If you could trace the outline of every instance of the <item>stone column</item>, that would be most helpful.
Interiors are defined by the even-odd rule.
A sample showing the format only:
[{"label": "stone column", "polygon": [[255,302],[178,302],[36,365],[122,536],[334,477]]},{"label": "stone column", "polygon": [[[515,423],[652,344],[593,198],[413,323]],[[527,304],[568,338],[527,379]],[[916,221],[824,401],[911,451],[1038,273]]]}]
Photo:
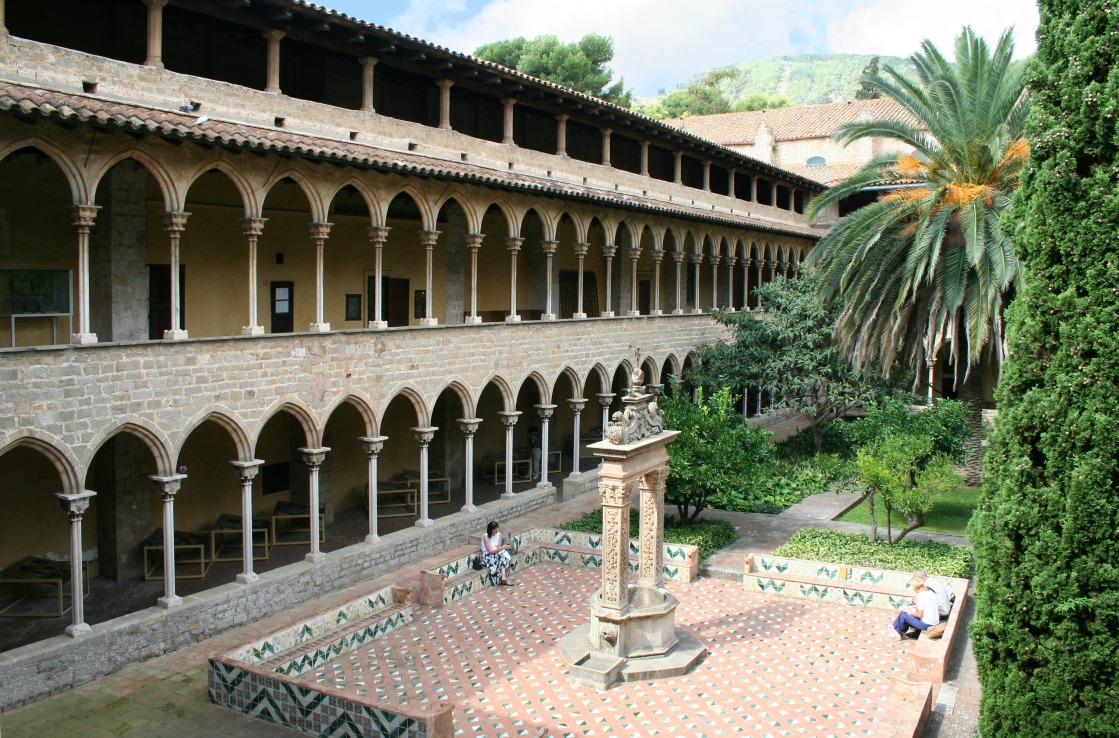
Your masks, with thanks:
[{"label": "stone column", "polygon": [[510,499],[515,496],[512,490],[513,470],[513,446],[514,442],[513,435],[514,428],[521,413],[520,411],[502,411],[498,413],[506,430],[505,457],[505,492],[500,496],[504,499]]},{"label": "stone column", "polygon": [[630,310],[627,313],[627,317],[636,317],[641,315],[639,308],[638,293],[638,263],[641,252],[640,247],[635,247],[631,246],[629,250],[629,255],[631,262]]},{"label": "stone column", "polygon": [[[718,276],[719,266],[723,257],[716,255],[711,258],[712,278],[712,302],[711,307],[712,311],[719,309],[718,298]],[[697,291],[697,303],[698,301],[698,289]]]},{"label": "stone column", "polygon": [[364,541],[371,544],[379,541],[378,526],[378,460],[379,454],[383,449],[384,442],[389,439],[385,436],[372,436],[370,437],[359,437],[368,459],[367,487],[368,493],[367,503],[368,511],[368,533]]},{"label": "stone column", "polygon": [[683,314],[683,277],[685,254],[679,250],[672,253],[675,264],[675,287],[676,297],[675,306],[672,312],[674,314]]},{"label": "stone column", "polygon": [[458,424],[465,438],[465,457],[464,462],[465,466],[464,485],[465,503],[461,510],[468,513],[478,510],[473,501],[474,460],[473,447],[474,437],[483,419],[477,418],[458,419]]},{"label": "stone column", "polygon": [[91,628],[84,620],[84,585],[82,565],[82,546],[81,523],[83,515],[88,509],[91,499],[97,494],[93,491],[85,490],[76,494],[59,493],[55,495],[60,501],[62,510],[67,513],[70,524],[70,545],[72,616],[71,624],[64,631],[72,637],[79,638],[91,634]]},{"label": "stone column", "polygon": [[611,143],[612,129],[606,128],[601,131],[603,146],[602,165],[607,167],[611,166]]},{"label": "stone column", "polygon": [[605,294],[606,308],[602,313],[603,317],[613,318],[615,314],[612,308],[612,266],[613,258],[618,248],[612,244],[604,244],[602,250],[606,260],[606,289]]},{"label": "stone column", "polygon": [[[764,259],[759,259],[756,264],[757,270],[757,281],[756,288],[760,288],[764,283],[764,266],[766,263]],[[756,307],[759,311],[763,309],[760,293],[756,297]]]},{"label": "stone column", "polygon": [[267,218],[241,218],[243,232],[248,242],[248,285],[249,319],[248,325],[242,327],[242,335],[263,335],[265,331],[263,326],[258,323],[258,257],[257,253],[258,241]]},{"label": "stone column", "polygon": [[556,156],[567,157],[566,146],[566,125],[569,118],[569,114],[559,114],[555,116],[557,123],[557,147]]},{"label": "stone column", "polygon": [[661,588],[664,583],[663,573],[664,515],[664,494],[667,475],[667,467],[648,471],[642,476],[640,486],[641,493],[639,542],[640,540],[638,587]]},{"label": "stone column", "polygon": [[361,58],[360,62],[362,66],[362,104],[360,110],[366,112],[376,112],[373,101],[374,93],[374,69],[379,60],[374,57],[367,56]]},{"label": "stone column", "polygon": [[167,0],[143,0],[148,9],[147,20],[147,57],[144,62],[145,66],[164,68],[162,57],[162,43],[163,7],[167,4]]},{"label": "stone column", "polygon": [[542,249],[545,255],[545,276],[546,298],[546,306],[544,314],[541,316],[541,320],[548,321],[552,321],[556,320],[556,314],[553,309],[553,259],[558,245],[558,241],[541,241]]},{"label": "stone column", "polygon": [[465,235],[466,245],[470,253],[471,263],[471,296],[470,313],[464,320],[465,324],[472,325],[482,324],[482,318],[477,314],[478,266],[478,252],[484,238],[484,234],[478,233],[469,233]]},{"label": "stone column", "polygon": [[330,331],[330,324],[325,322],[324,313],[325,304],[324,273],[324,258],[325,244],[333,224],[325,222],[312,222],[309,226],[311,237],[315,246],[315,278],[316,320],[310,327],[310,332],[324,333]]},{"label": "stone column", "polygon": [[170,247],[171,313],[171,329],[164,332],[164,340],[183,340],[189,338],[188,333],[182,326],[182,319],[180,307],[181,284],[179,275],[180,267],[180,240],[190,213],[186,212],[163,212],[162,216],[165,230],[169,233]]},{"label": "stone column", "polygon": [[[90,232],[100,207],[92,205],[79,205],[72,208],[72,223],[78,230],[78,269],[76,307],[79,315],[78,332],[72,332],[71,343],[84,345],[97,343],[97,336],[91,330],[90,297],[90,255],[89,250]],[[1,8],[4,0],[0,0]]]},{"label": "stone column", "polygon": [[662,315],[660,296],[661,270],[661,263],[663,259],[664,252],[660,250],[655,250],[651,253],[654,265],[653,294],[653,305],[649,315],[658,316]]},{"label": "stone column", "polygon": [[181,604],[183,599],[176,594],[176,570],[174,540],[174,499],[181,486],[181,481],[186,478],[187,474],[175,474],[164,477],[153,475],[148,477],[154,481],[163,503],[162,508],[164,591],[164,596],[157,601],[162,608],[171,608]]},{"label": "stone column", "polygon": [[616,396],[616,393],[596,393],[596,397],[602,406],[602,438],[606,439],[606,431],[609,421],[609,410]]},{"label": "stone column", "polygon": [[725,308],[726,312],[736,312],[734,301],[734,270],[737,263],[737,256],[731,256],[727,258],[728,270],[728,297],[727,304]]},{"label": "stone column", "polygon": [[641,142],[640,167],[640,175],[645,176],[649,176],[649,154],[650,142],[646,140]]},{"label": "stone column", "polygon": [[280,41],[286,34],[282,31],[275,29],[271,29],[263,32],[263,35],[267,41],[267,79],[264,91],[277,94],[281,93],[280,80]]},{"label": "stone column", "polygon": [[576,311],[572,317],[576,319],[585,319],[587,316],[584,309],[584,261],[589,249],[589,244],[586,242],[574,242],[574,253],[576,254],[578,263],[577,292],[577,304]]},{"label": "stone column", "polygon": [[537,410],[541,421],[541,455],[540,486],[546,486],[548,483],[548,455],[550,448],[549,433],[550,421],[555,411],[556,405],[552,404],[538,404],[534,406]]},{"label": "stone column", "polygon": [[260,579],[254,570],[253,561],[253,520],[252,493],[253,481],[264,462],[260,460],[254,459],[250,461],[237,461],[231,462],[241,483],[242,499],[242,536],[243,558],[243,572],[236,577],[237,581],[244,583],[251,583]]},{"label": "stone column", "polygon": [[519,237],[508,237],[506,242],[511,258],[510,297],[510,313],[505,319],[506,322],[520,322],[521,318],[517,311],[517,257],[520,249],[523,243],[524,239]]},{"label": "stone column", "polygon": [[599,485],[603,513],[602,538],[602,584],[600,592],[602,608],[617,614],[628,608],[628,572],[630,501],[630,486],[623,481],[602,479]]},{"label": "stone column", "polygon": [[420,510],[419,519],[414,524],[418,527],[432,527],[433,521],[429,515],[429,447],[435,432],[439,428],[432,426],[425,427],[413,427],[412,429],[420,446],[420,478],[419,482]]},{"label": "stone column", "polygon": [[674,184],[682,184],[682,162],[683,152],[678,150],[674,155]]},{"label": "stone column", "polygon": [[581,451],[580,441],[581,429],[581,414],[586,405],[589,400],[582,398],[567,400],[572,412],[573,422],[573,468],[570,476],[574,476],[581,473],[580,457]]},{"label": "stone column", "polygon": [[0,38],[6,38],[9,34],[5,24],[5,0],[0,0]]},{"label": "stone column", "polygon": [[703,190],[709,192],[711,191],[710,184],[710,169],[711,165],[710,161],[704,161],[703,170]]},{"label": "stone column", "polygon": [[439,231],[426,231],[420,231],[420,243],[424,247],[426,260],[425,275],[425,315],[420,321],[420,326],[437,326],[439,321],[433,315],[433,296],[432,292],[433,284],[433,250],[439,235]]},{"label": "stone column", "polygon": [[703,261],[703,254],[692,254],[692,263],[695,267],[694,289],[695,293],[695,304],[692,312],[696,314],[700,314],[704,311],[700,305],[700,267]]},{"label": "stone column", "polygon": [[503,98],[501,101],[504,107],[503,114],[503,144],[512,145],[515,143],[514,132],[514,108],[516,100],[513,98]]},{"label": "stone column", "polygon": [[731,168],[728,173],[728,197],[737,198],[735,180],[737,172],[735,168]]},{"label": "stone column", "polygon": [[451,79],[442,79],[437,81],[437,85],[440,89],[439,102],[439,123],[438,127],[445,130],[451,130],[450,113],[450,91],[454,83]]},{"label": "stone column", "polygon": [[375,329],[387,329],[387,322],[383,320],[382,311],[383,296],[382,291],[383,287],[382,282],[383,271],[382,264],[383,248],[391,228],[385,227],[369,227],[369,237],[374,247],[375,261],[374,282],[375,286],[374,295],[374,320],[368,322],[368,328]]},{"label": "stone column", "polygon": [[743,309],[746,311],[751,311],[750,300],[750,282],[749,275],[752,264],[752,259],[746,256],[743,261],[744,302]]},{"label": "stone column", "polygon": [[309,472],[309,480],[308,484],[310,516],[310,552],[305,556],[306,561],[317,564],[322,563],[326,560],[326,556],[320,551],[319,484],[319,471],[327,452],[331,451],[328,446],[318,448],[299,448],[298,451],[302,453]]}]

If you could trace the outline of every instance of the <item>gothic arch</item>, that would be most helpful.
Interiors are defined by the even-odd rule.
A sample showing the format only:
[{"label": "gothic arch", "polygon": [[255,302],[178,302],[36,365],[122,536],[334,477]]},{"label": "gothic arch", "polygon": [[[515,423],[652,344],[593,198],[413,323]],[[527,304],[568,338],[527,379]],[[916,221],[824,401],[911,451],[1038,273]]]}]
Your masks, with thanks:
[{"label": "gothic arch", "polygon": [[271,418],[281,412],[286,412],[293,416],[302,428],[309,448],[316,448],[321,445],[321,431],[310,408],[300,400],[289,397],[278,401],[268,408],[256,425],[252,435],[254,449],[259,439],[260,434]]},{"label": "gothic arch", "polygon": [[77,205],[91,203],[91,192],[87,187],[76,164],[63,151],[50,141],[37,136],[31,136],[14,140],[0,148],[0,162],[4,161],[8,156],[26,148],[31,148],[45,155],[60,169],[70,188],[72,199],[72,204]]},{"label": "gothic arch", "polygon": [[290,179],[297,184],[308,202],[312,222],[326,222],[329,203],[324,203],[313,181],[302,171],[296,167],[289,167],[272,175],[260,190],[260,200],[262,208],[267,199],[269,194],[276,185],[285,179]]},{"label": "gothic arch", "polygon": [[465,418],[473,417],[477,410],[475,400],[473,395],[465,385],[457,380],[453,380],[434,394],[434,398],[439,398],[448,390],[454,393],[458,398],[462,406]]},{"label": "gothic arch", "polygon": [[94,170],[90,178],[89,191],[91,199],[95,196],[101,181],[113,166],[127,159],[131,159],[142,165],[157,182],[160,187],[164,200],[164,207],[167,212],[177,212],[182,210],[185,199],[185,189],[181,192],[169,171],[155,158],[143,149],[136,147],[130,147],[115,153]]},{"label": "gothic arch", "polygon": [[[219,406],[201,412],[185,424],[171,444],[173,458],[177,460],[187,439],[202,424],[207,421],[213,421],[227,431],[234,442],[240,460],[245,461],[252,460],[255,444],[250,441],[250,434],[247,428],[233,412],[224,406]],[[172,469],[176,468],[173,463]]]},{"label": "gothic arch", "polygon": [[132,435],[141,441],[149,450],[154,458],[157,475],[165,476],[175,473],[170,453],[171,445],[170,441],[162,430],[140,417],[121,423],[101,433],[97,440],[89,446],[89,453],[86,466],[90,464],[100,448],[111,438],[122,433]]},{"label": "gothic arch", "polygon": [[320,425],[325,429],[330,418],[338,408],[345,404],[351,405],[361,417],[364,424],[366,435],[377,435],[379,427],[369,398],[358,390],[350,389],[343,394],[334,399],[331,403],[324,408],[320,415]]},{"label": "gothic arch", "polygon": [[421,392],[410,384],[403,384],[398,386],[386,395],[386,400],[380,409],[379,416],[382,420],[385,413],[396,397],[401,396],[408,400],[412,406],[418,422],[422,424],[430,424],[430,410]]},{"label": "gothic arch", "polygon": [[252,186],[244,176],[242,172],[227,162],[221,159],[216,159],[202,165],[189,174],[184,180],[183,189],[183,201],[185,205],[190,190],[198,179],[210,171],[218,171],[227,176],[241,197],[244,211],[244,218],[260,217],[261,203],[256,201]]},{"label": "gothic arch", "polygon": [[4,443],[0,444],[0,457],[18,447],[23,446],[36,450],[47,458],[59,473],[63,493],[74,494],[82,491],[82,485],[77,473],[79,466],[72,452],[53,435],[34,429],[21,429],[5,439]]}]

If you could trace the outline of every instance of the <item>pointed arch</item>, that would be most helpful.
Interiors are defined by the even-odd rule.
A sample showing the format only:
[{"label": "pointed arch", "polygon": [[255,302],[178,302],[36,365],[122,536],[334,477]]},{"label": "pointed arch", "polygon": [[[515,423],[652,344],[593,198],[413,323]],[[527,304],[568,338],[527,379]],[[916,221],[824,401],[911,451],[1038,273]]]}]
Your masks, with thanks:
[{"label": "pointed arch", "polygon": [[396,198],[403,195],[411,199],[418,209],[420,214],[422,230],[436,230],[437,210],[433,210],[431,204],[424,193],[418,188],[411,184],[404,184],[388,192],[388,197],[386,202],[383,220],[387,223],[389,207]]},{"label": "pointed arch", "polygon": [[457,380],[452,380],[435,393],[434,397],[438,398],[442,396],[444,392],[449,391],[453,392],[458,398],[463,408],[464,416],[468,418],[473,417],[476,410],[476,405],[473,393],[461,382]]},{"label": "pointed arch", "polygon": [[566,376],[571,383],[575,396],[582,397],[583,395],[584,386],[578,372],[569,364],[565,364],[556,375],[556,379],[552,382],[550,393],[554,393],[560,377]]},{"label": "pointed arch", "polygon": [[252,437],[254,449],[264,428],[272,418],[281,412],[285,412],[293,416],[300,425],[303,431],[309,448],[314,448],[321,445],[321,428],[317,425],[314,414],[308,406],[301,400],[288,396],[277,401],[263,414],[253,429]]},{"label": "pointed arch", "polygon": [[455,188],[444,193],[433,203],[432,210],[437,214],[452,201],[463,211],[466,221],[467,233],[480,233],[482,219],[485,211],[479,212],[475,199],[470,197],[462,189]]},{"label": "pointed arch", "polygon": [[551,387],[541,374],[535,370],[532,371],[517,384],[517,393],[518,397],[526,384],[530,382],[534,383],[538,391],[541,402],[546,403],[550,401],[551,395]]},{"label": "pointed arch", "polygon": [[142,418],[136,418],[121,423],[101,433],[94,442],[89,445],[88,465],[103,445],[111,438],[122,433],[134,436],[149,449],[153,457],[158,475],[166,476],[174,473],[174,466],[171,454],[172,445],[169,439],[161,429]]},{"label": "pointed arch", "polygon": [[515,408],[515,396],[511,384],[503,377],[497,374],[493,374],[484,382],[480,386],[480,388],[473,398],[473,406],[477,407],[481,399],[482,394],[488,386],[492,385],[496,387],[502,398],[505,412]]},{"label": "pointed arch", "polygon": [[72,451],[56,437],[50,434],[31,427],[19,430],[8,436],[0,438],[0,457],[14,449],[22,446],[30,448],[46,456],[58,472],[61,480],[61,492],[68,494],[82,492],[82,486],[78,474],[79,465]]},{"label": "pointed arch", "polygon": [[216,406],[199,413],[189,420],[173,439],[171,443],[173,470],[188,438],[199,426],[208,421],[212,421],[227,431],[234,442],[238,455],[238,460],[245,461],[252,460],[255,443],[251,441],[251,436],[246,426],[231,409],[224,406]]},{"label": "pointed arch", "polygon": [[184,207],[188,198],[190,190],[200,177],[212,171],[220,172],[228,177],[241,197],[245,218],[260,217],[262,203],[256,200],[256,194],[252,185],[245,177],[242,171],[223,159],[216,159],[201,165],[185,177],[183,181],[183,199]]},{"label": "pointed arch", "polygon": [[48,157],[61,171],[67,182],[71,192],[72,204],[77,205],[92,203],[92,191],[88,189],[77,164],[69,158],[65,152],[50,141],[37,136],[29,136],[14,140],[0,147],[0,163],[11,155],[23,149],[29,148],[37,151]]},{"label": "pointed arch", "polygon": [[611,375],[601,363],[595,363],[588,371],[582,385],[585,388],[589,383],[591,375],[597,375],[601,388],[609,389],[611,382]]},{"label": "pointed arch", "polygon": [[367,435],[377,435],[379,426],[373,408],[373,403],[365,394],[358,390],[352,388],[337,397],[323,409],[320,415],[319,425],[325,429],[328,422],[337,409],[343,405],[347,404],[353,407],[362,419]]},{"label": "pointed arch", "polygon": [[505,237],[512,238],[519,237],[520,233],[519,225],[520,221],[514,208],[504,198],[496,198],[490,201],[483,212],[482,219],[484,220],[491,210],[497,210],[505,219],[507,232]]},{"label": "pointed arch", "polygon": [[329,209],[334,200],[340,192],[348,187],[353,188],[360,196],[364,202],[369,212],[372,226],[383,225],[383,218],[379,223],[376,214],[380,204],[376,195],[373,190],[366,181],[356,176],[352,176],[341,181],[324,193],[324,200],[326,204],[326,212],[329,213]]},{"label": "pointed arch", "polygon": [[429,424],[431,420],[430,412],[422,392],[417,388],[409,383],[404,383],[396,387],[386,395],[386,400],[379,410],[379,416],[382,420],[388,408],[397,397],[403,397],[411,403],[418,422],[422,425]]},{"label": "pointed arch", "polygon": [[590,222],[594,218],[587,218],[584,214],[568,209],[560,212],[557,223],[562,222],[564,216],[570,219],[575,233],[575,240],[579,242],[587,242]]},{"label": "pointed arch", "polygon": [[117,152],[100,164],[91,177],[89,189],[91,199],[95,197],[102,180],[112,167],[124,160],[131,159],[141,164],[156,181],[160,188],[164,201],[164,207],[167,212],[181,212],[185,202],[185,189],[181,191],[174,178],[166,169],[161,162],[139,147],[130,147]]}]

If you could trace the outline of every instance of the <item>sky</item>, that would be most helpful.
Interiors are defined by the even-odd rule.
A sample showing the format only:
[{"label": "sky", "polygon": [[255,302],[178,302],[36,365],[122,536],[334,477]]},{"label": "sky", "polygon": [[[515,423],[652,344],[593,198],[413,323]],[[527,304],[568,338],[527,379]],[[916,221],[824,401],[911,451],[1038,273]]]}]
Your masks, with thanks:
[{"label": "sky", "polygon": [[954,39],[968,23],[993,44],[1002,31],[1014,26],[1016,56],[1022,57],[1034,52],[1038,12],[1036,0],[940,0],[932,11],[927,0],[692,0],[486,0],[315,0],[333,9],[466,54],[485,43],[518,36],[557,35],[562,41],[574,41],[591,32],[613,37],[615,45],[614,74],[639,96],[656,95],[660,89],[669,90],[712,68],[779,55],[811,53],[849,53],[909,56],[926,37],[951,58]]}]

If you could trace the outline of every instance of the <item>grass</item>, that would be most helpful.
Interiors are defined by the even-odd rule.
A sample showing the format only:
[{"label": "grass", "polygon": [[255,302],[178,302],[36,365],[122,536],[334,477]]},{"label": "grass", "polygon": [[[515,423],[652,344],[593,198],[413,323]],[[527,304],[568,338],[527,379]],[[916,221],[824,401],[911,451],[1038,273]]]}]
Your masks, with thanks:
[{"label": "grass", "polygon": [[[942,496],[936,500],[934,507],[925,516],[926,524],[917,530],[925,532],[966,536],[966,527],[978,502],[980,489],[976,487],[960,487],[957,493]],[[868,506],[864,501],[837,519],[843,522],[859,523],[869,525],[870,521]],[[886,516],[884,508],[879,502],[876,506],[876,518],[881,529],[886,523]],[[895,533],[900,527],[904,527],[904,519],[895,514],[893,522]]]}]

